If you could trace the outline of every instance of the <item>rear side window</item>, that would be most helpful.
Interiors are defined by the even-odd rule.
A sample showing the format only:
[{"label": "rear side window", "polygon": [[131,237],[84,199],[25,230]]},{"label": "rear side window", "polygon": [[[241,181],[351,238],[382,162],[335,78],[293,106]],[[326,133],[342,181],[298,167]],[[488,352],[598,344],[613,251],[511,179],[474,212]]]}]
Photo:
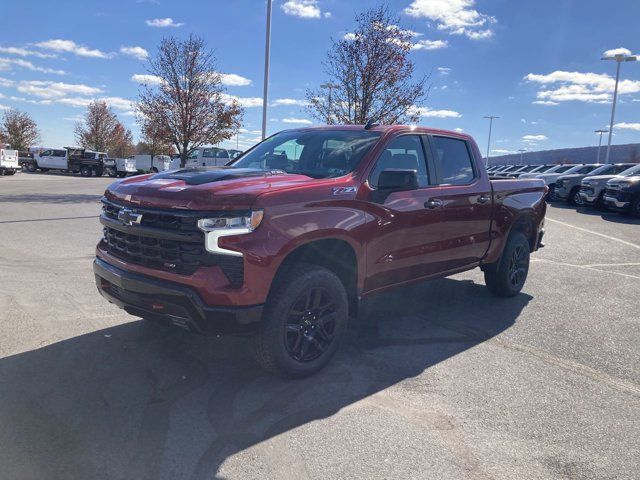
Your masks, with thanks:
[{"label": "rear side window", "polygon": [[385,150],[378,159],[375,167],[370,176],[370,185],[376,189],[379,177],[381,172],[386,169],[408,169],[417,171],[418,183],[419,187],[426,187],[429,183],[427,171],[426,162],[420,137],[416,135],[402,135],[392,140]]},{"label": "rear side window", "polygon": [[463,140],[445,137],[433,136],[433,142],[435,153],[435,162],[440,184],[462,185],[471,183],[475,177],[473,163],[467,147],[467,143]]}]

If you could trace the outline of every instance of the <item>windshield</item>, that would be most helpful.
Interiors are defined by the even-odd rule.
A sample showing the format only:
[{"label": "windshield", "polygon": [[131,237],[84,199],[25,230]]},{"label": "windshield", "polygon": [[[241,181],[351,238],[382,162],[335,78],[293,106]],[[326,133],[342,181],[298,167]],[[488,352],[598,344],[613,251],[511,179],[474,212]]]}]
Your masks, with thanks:
[{"label": "windshield", "polygon": [[613,167],[615,166],[611,165],[604,165],[597,168],[590,172],[588,176],[592,176],[601,175],[611,174],[615,173]]},{"label": "windshield", "polygon": [[620,176],[627,177],[631,176],[640,175],[640,164],[635,166],[634,166],[625,170],[619,174]]},{"label": "windshield", "polygon": [[231,164],[233,167],[248,168],[273,169],[283,170],[288,173],[305,175],[315,178],[330,178],[342,176],[354,170],[364,156],[377,141],[381,134],[377,132],[352,130],[295,130],[278,133],[268,138]]}]

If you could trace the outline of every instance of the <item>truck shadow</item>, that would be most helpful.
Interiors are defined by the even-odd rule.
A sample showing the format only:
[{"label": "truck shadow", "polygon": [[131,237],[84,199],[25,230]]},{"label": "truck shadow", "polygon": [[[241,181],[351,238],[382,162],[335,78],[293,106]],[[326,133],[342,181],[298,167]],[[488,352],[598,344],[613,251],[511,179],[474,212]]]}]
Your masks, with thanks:
[{"label": "truck shadow", "polygon": [[[400,382],[411,380],[432,366],[496,336],[512,326],[531,298],[525,293],[511,299],[491,298],[485,287],[468,280],[442,279],[378,296],[369,305],[367,317],[354,322],[336,358],[320,374],[301,380],[286,380],[267,374],[256,367],[244,339],[199,337],[166,326],[136,321],[86,334],[0,360],[0,463],[7,478],[134,478],[138,479],[177,478],[219,478],[221,465],[233,455],[290,430],[330,416],[357,402],[368,402],[376,394]],[[275,448],[275,461],[303,470],[301,456],[289,448]]]},{"label": "truck shadow", "polygon": [[83,194],[19,194],[17,195],[0,195],[0,203],[21,203],[19,204],[30,203],[57,204],[68,204],[99,203],[103,195]]}]

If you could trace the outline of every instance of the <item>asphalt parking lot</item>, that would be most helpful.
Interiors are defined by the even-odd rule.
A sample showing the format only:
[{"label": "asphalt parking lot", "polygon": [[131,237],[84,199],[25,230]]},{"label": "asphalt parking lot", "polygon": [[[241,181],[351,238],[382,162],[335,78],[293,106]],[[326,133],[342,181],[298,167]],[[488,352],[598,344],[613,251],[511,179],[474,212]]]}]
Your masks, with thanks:
[{"label": "asphalt parking lot", "polygon": [[143,322],[106,303],[96,290],[91,267],[94,246],[102,231],[98,222],[99,198],[111,179],[45,174],[22,174],[0,178],[0,479],[185,479],[346,478],[451,479],[638,479],[640,463],[640,223],[615,213],[581,212],[560,205],[548,207],[546,247],[534,255],[527,284],[519,297],[497,300],[485,289],[481,272],[473,271],[377,297],[368,315],[350,329],[348,340],[330,366],[317,375],[297,382],[273,377],[257,368],[244,339],[198,337],[170,327]]}]

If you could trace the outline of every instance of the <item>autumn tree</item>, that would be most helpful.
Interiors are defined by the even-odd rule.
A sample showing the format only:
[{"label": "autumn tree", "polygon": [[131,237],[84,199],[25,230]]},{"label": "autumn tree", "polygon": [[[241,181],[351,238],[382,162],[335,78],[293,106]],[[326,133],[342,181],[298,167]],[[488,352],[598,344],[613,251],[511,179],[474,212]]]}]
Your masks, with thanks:
[{"label": "autumn tree", "polygon": [[138,121],[141,131],[141,140],[136,147],[137,153],[142,154],[149,154],[153,156],[158,155],[169,155],[174,152],[174,148],[168,140],[171,137],[165,125],[158,124],[143,117],[139,117]]},{"label": "autumn tree", "polygon": [[161,130],[166,134],[165,141],[174,145],[181,158],[181,165],[184,166],[189,153],[204,144],[216,144],[231,138],[239,127],[243,112],[239,102],[226,94],[222,81],[221,74],[217,72],[214,54],[200,37],[192,35],[183,41],[171,37],[163,39],[155,56],[151,57],[148,62],[147,71],[157,80],[142,86],[137,107],[138,117],[152,125],[163,126]]},{"label": "autumn tree", "polygon": [[135,153],[135,147],[133,143],[133,137],[131,131],[125,128],[122,123],[118,122],[113,131],[112,138],[108,147],[107,151],[111,157],[122,158],[127,158]]},{"label": "autumn tree", "polygon": [[321,88],[308,90],[306,96],[309,104],[307,110],[311,116],[327,124],[364,124],[370,121],[386,124],[419,121],[419,110],[415,106],[425,99],[428,92],[426,85],[428,76],[413,80],[414,64],[408,56],[412,46],[412,33],[399,27],[399,18],[390,12],[387,7],[379,6],[357,15],[355,19],[356,26],[354,32],[333,43],[323,64],[327,80]]},{"label": "autumn tree", "polygon": [[2,123],[0,126],[0,137],[3,143],[10,144],[12,149],[24,151],[38,142],[40,138],[40,134],[36,123],[27,113],[14,109],[9,109],[4,112]]},{"label": "autumn tree", "polygon": [[95,100],[88,105],[84,120],[76,123],[74,131],[76,142],[81,146],[96,151],[107,152],[112,143],[112,139],[114,131],[119,122],[116,116],[104,100]]}]

